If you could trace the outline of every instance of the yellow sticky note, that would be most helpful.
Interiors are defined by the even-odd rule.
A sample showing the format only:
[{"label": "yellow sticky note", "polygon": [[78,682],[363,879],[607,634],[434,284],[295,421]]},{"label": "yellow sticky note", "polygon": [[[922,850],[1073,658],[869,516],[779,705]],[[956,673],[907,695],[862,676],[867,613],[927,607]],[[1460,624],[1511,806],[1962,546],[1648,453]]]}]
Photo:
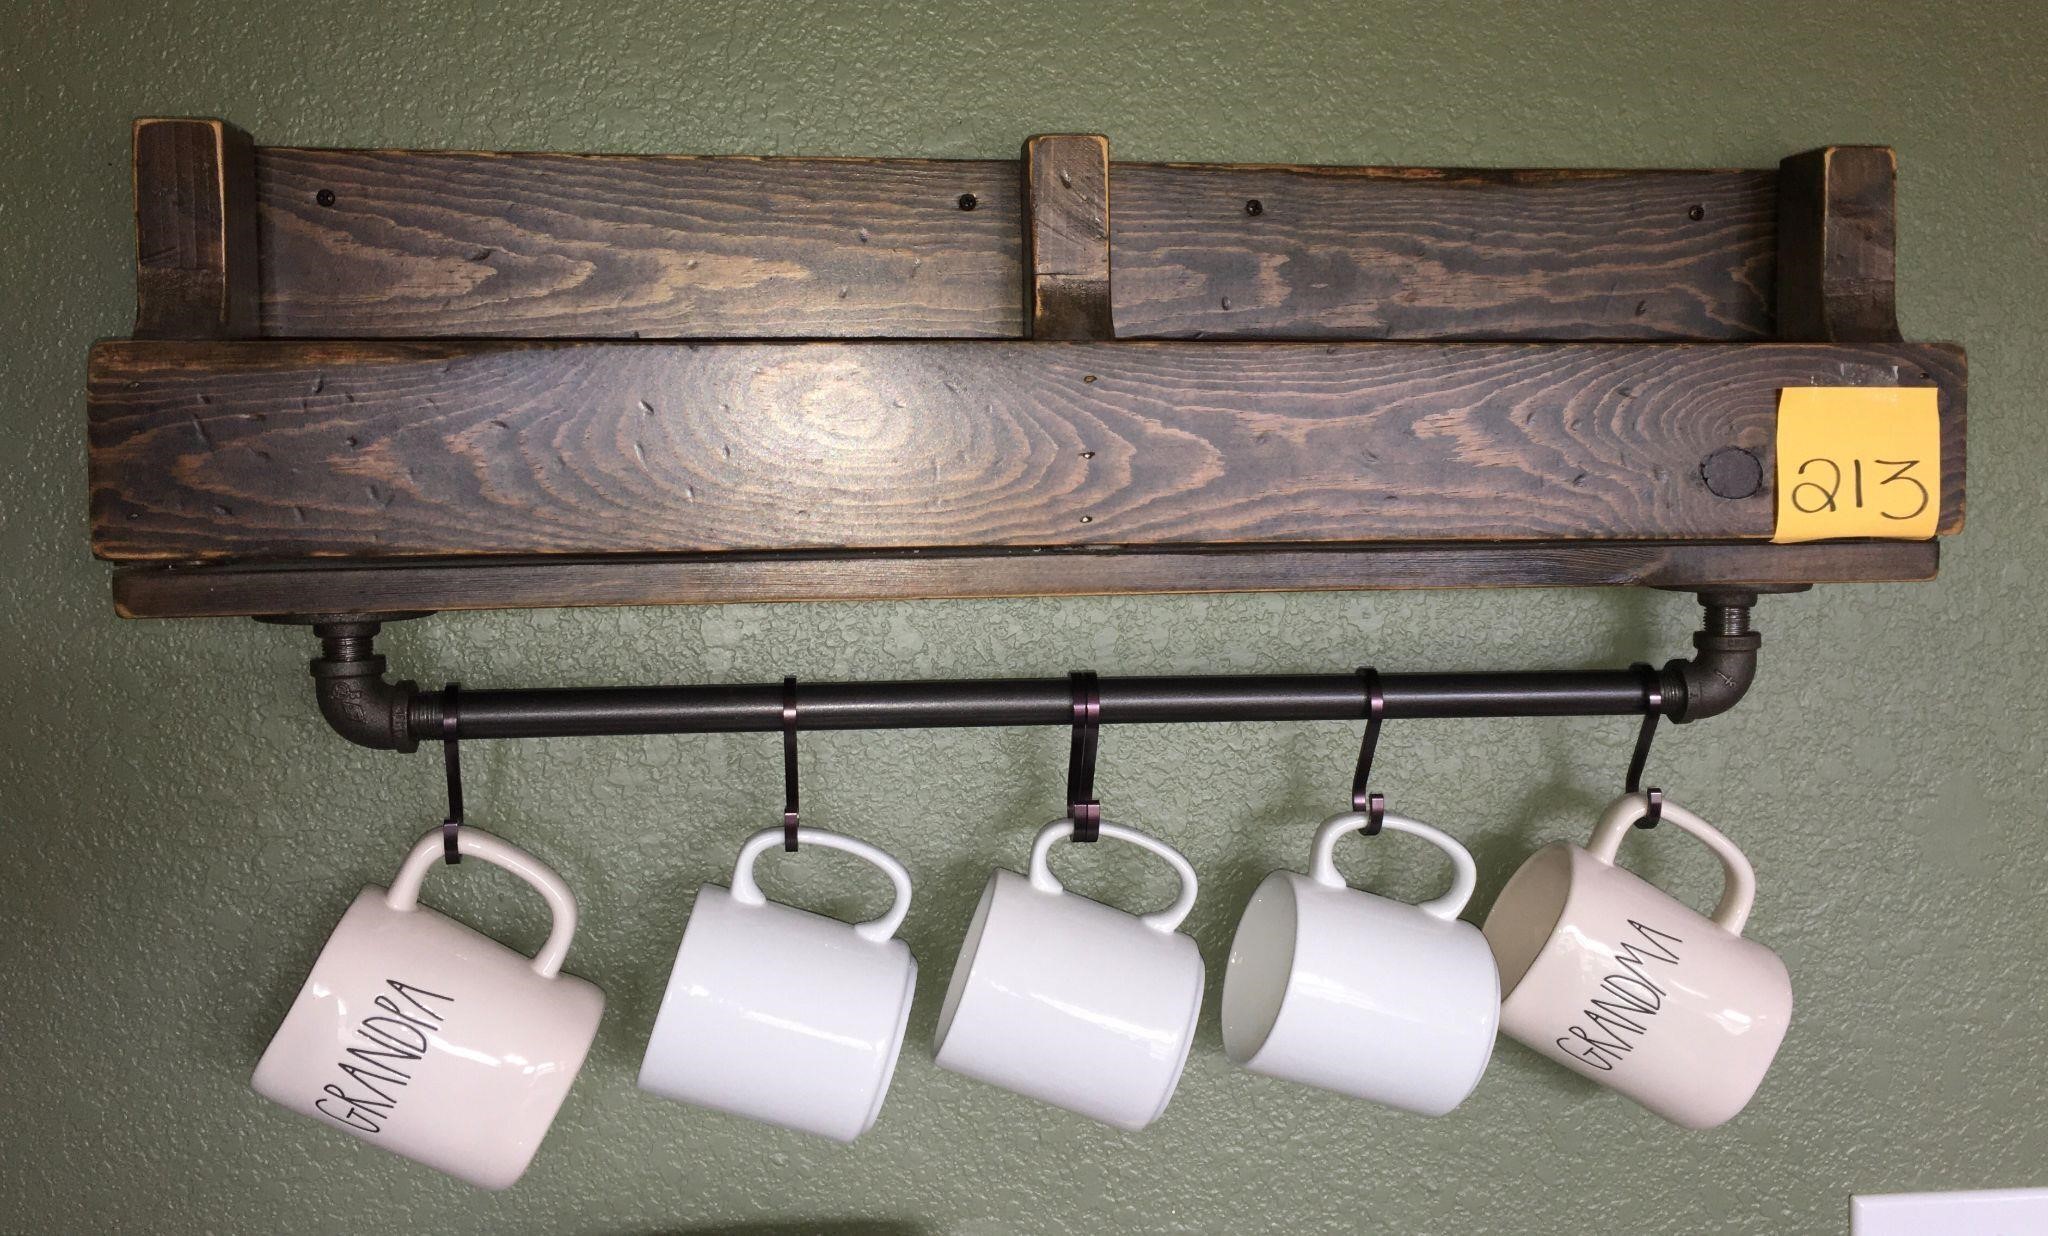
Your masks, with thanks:
[{"label": "yellow sticky note", "polygon": [[1781,391],[1776,430],[1776,515],[1773,542],[1786,543],[1838,538],[1928,539],[1935,535],[1941,506],[1939,397],[1936,388],[1794,387]]}]

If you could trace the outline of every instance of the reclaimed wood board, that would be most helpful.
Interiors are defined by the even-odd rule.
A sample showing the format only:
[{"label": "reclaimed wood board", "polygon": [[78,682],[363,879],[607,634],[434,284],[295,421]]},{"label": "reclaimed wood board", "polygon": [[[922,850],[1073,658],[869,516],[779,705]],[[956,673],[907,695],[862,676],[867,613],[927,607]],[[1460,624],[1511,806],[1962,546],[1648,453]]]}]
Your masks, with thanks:
[{"label": "reclaimed wood board", "polygon": [[256,159],[263,335],[277,337],[846,337],[1019,337],[1023,333],[1021,209],[1017,162],[588,155],[259,148]]},{"label": "reclaimed wood board", "polygon": [[1191,338],[1761,340],[1772,338],[1777,213],[1776,174],[1766,171],[1522,171],[1115,164],[1114,296],[1117,336]]},{"label": "reclaimed wood board", "polygon": [[[1023,182],[1018,160],[840,159],[583,155],[258,147],[255,152],[256,225],[261,251],[261,334],[266,337],[1015,338],[1027,334]],[[1101,194],[1115,199],[1109,295],[1116,336],[1193,338],[1757,340],[1773,334],[1777,171],[1515,171],[1113,163]]]},{"label": "reclaimed wood board", "polygon": [[664,558],[420,561],[398,563],[123,567],[112,576],[115,606],[126,617],[229,617],[503,608],[1338,590],[1453,587],[1654,586],[1671,588],[1796,585],[1933,579],[1940,551],[1936,542],[1850,542],[1789,545],[1610,542],[1606,543],[1104,552],[1055,552],[832,556],[688,556]]},{"label": "reclaimed wood board", "polygon": [[[1965,360],[1957,347],[1917,344],[718,343],[112,342],[94,348],[89,379],[93,543],[101,557],[129,561],[1049,547],[1599,540],[1762,540],[1773,531],[1772,438],[1778,390],[1800,384],[1934,385],[1942,392],[1944,534],[1963,520]],[[1752,454],[1765,481],[1753,494],[1717,497],[1700,473],[1706,456],[1731,447]]]}]

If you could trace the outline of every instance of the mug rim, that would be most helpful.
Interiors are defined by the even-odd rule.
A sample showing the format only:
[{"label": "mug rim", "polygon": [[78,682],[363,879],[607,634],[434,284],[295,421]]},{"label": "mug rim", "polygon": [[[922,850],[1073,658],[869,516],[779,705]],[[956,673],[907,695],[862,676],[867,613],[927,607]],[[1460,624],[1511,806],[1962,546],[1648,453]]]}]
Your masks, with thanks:
[{"label": "mug rim", "polygon": [[[1180,1051],[1174,1067],[1162,1088],[1158,1104],[1146,1118],[1143,1124],[1147,1126],[1159,1119],[1170,1105],[1192,1053],[1193,1042],[1206,989],[1207,970],[1197,951],[1196,982],[1182,1031]],[[1194,948],[1192,939],[1188,938],[1189,947]]]},{"label": "mug rim", "polygon": [[959,1010],[981,960],[982,946],[997,889],[1003,875],[1007,874],[1030,885],[1028,879],[1006,868],[998,868],[992,871],[984,887],[955,958],[934,1030],[933,1051],[935,1061],[945,1052]]},{"label": "mug rim", "polygon": [[1530,973],[1535,970],[1554,939],[1577,890],[1578,872],[1582,860],[1592,861],[1592,856],[1580,846],[1567,840],[1557,840],[1538,849],[1521,863],[1496,895],[1481,929],[1483,935],[1520,885],[1540,878],[1539,864],[1550,863],[1552,855],[1560,855],[1564,864],[1563,894],[1557,899],[1554,910],[1528,950],[1527,958],[1510,981],[1507,966],[1500,965],[1501,951],[1494,943],[1493,936],[1487,935],[1488,944],[1495,956],[1501,983],[1501,1002],[1503,1007],[1521,991]]},{"label": "mug rim", "polygon": [[914,1000],[918,966],[913,953],[906,968],[897,1020],[870,1107],[855,1135],[857,1137],[871,1130],[877,1122],[891,1089],[907,1033],[907,1027]]},{"label": "mug rim", "polygon": [[[1295,964],[1298,959],[1302,924],[1300,909],[1300,883],[1314,883],[1310,878],[1288,869],[1276,869],[1262,879],[1239,916],[1226,956],[1224,980],[1219,1005],[1225,1058],[1241,1067],[1249,1067],[1268,1044],[1297,993],[1294,977]],[[1238,975],[1238,942],[1252,911],[1269,884],[1286,889],[1292,922],[1287,941],[1287,953],[1278,1001],[1262,1019],[1264,1023],[1255,1046],[1240,1056],[1232,1044],[1230,1009],[1233,977]]]}]

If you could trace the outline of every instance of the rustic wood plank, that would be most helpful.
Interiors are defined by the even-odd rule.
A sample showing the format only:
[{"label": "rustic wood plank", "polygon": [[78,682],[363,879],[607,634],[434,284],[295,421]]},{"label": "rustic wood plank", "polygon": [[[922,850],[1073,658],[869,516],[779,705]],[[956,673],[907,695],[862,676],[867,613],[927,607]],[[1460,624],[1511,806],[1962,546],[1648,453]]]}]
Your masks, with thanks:
[{"label": "rustic wood plank", "polygon": [[[259,148],[256,158],[263,271],[261,334],[271,337],[1022,337],[1026,331],[1020,170],[1014,161],[705,158]],[[1777,172],[1489,172],[1419,169],[1117,164],[1112,303],[1119,337],[1746,340],[1771,338]]]},{"label": "rustic wood plank", "polygon": [[1900,339],[1895,307],[1896,157],[1889,147],[1835,145],[1789,157],[1781,163],[1779,179],[1778,333],[1784,339],[1827,341],[1889,341]]},{"label": "rustic wood plank", "polygon": [[246,132],[218,120],[147,118],[135,120],[132,136],[137,256],[135,336],[198,339],[251,337],[257,334],[258,257],[253,144]]},{"label": "rustic wood plank", "polygon": [[1762,340],[1773,336],[1772,283],[1776,219],[1775,175],[1767,171],[1474,171],[1447,169],[1151,165],[1118,163],[1112,169],[1118,203],[1113,244],[1117,336],[1206,338]]},{"label": "rustic wood plank", "polygon": [[262,333],[277,337],[790,337],[1016,337],[1022,334],[1021,212],[1015,161],[981,161],[653,157],[263,148],[256,161],[263,251]]},{"label": "rustic wood plank", "polygon": [[236,617],[312,613],[679,604],[1460,587],[1649,586],[1680,588],[1919,580],[1934,578],[1940,552],[1936,542],[1849,542],[1795,545],[1614,543],[1307,549],[823,556],[436,562],[423,564],[167,567],[125,567],[114,574],[115,609],[124,617]]},{"label": "rustic wood plank", "polygon": [[1113,338],[1108,140],[1102,135],[1044,135],[1028,139],[1025,149],[1025,211],[1029,301],[1025,315],[1031,338],[1037,339],[1096,340]]},{"label": "rustic wood plank", "polygon": [[94,551],[117,561],[968,547],[1616,539],[1763,539],[1773,531],[1772,487],[1735,499],[1714,496],[1699,473],[1704,457],[1730,445],[1753,453],[1769,478],[1778,390],[1806,383],[1932,384],[1942,391],[1944,533],[1960,527],[1963,507],[1965,359],[1951,345],[1307,344],[1115,343],[165,343],[115,340],[95,347],[88,377]]}]

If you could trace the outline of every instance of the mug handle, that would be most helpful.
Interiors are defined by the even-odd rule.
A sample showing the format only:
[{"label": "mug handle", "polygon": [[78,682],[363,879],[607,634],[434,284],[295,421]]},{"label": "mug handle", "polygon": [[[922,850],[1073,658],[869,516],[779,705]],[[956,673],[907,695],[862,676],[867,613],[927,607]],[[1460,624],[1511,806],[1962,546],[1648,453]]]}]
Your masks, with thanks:
[{"label": "mug handle", "polygon": [[[1451,860],[1454,871],[1451,888],[1439,897],[1417,904],[1416,908],[1440,920],[1455,921],[1466,907],[1476,888],[1476,864],[1469,852],[1462,844],[1440,830],[1398,813],[1388,812],[1383,816],[1382,827],[1418,837],[1437,847]],[[1332,817],[1319,828],[1312,849],[1311,877],[1320,885],[1334,889],[1350,888],[1334,864],[1333,853],[1337,840],[1368,825],[1366,813],[1348,812]]]},{"label": "mug handle", "polygon": [[[1138,917],[1144,925],[1164,933],[1173,933],[1189,914],[1195,902],[1198,886],[1196,874],[1188,860],[1174,848],[1148,834],[1103,820],[1099,826],[1099,836],[1118,839],[1147,850],[1165,860],[1179,876],[1180,892],[1176,900],[1165,909]],[[1073,835],[1076,823],[1070,816],[1050,823],[1040,830],[1035,840],[1031,857],[1029,879],[1034,889],[1049,893],[1064,893],[1064,887],[1049,868],[1049,854],[1054,843]]]},{"label": "mug handle", "polygon": [[[545,943],[532,959],[532,969],[543,978],[556,978],[563,964],[577,923],[576,901],[564,881],[527,852],[477,828],[465,825],[457,831],[457,844],[461,855],[479,858],[521,877],[541,894],[551,911],[551,928]],[[437,827],[422,838],[408,855],[386,893],[385,905],[398,912],[414,911],[426,873],[446,856],[443,832]]]},{"label": "mug handle", "polygon": [[[891,908],[879,918],[851,925],[860,938],[879,944],[892,939],[907,915],[911,898],[911,885],[908,871],[899,861],[873,845],[839,833],[801,826],[796,829],[798,845],[808,844],[839,850],[863,859],[889,876],[896,897]],[[768,849],[784,845],[785,831],[780,825],[759,831],[746,839],[739,854],[731,887],[731,896],[740,904],[757,907],[768,903],[754,877],[753,868],[758,857]]]},{"label": "mug handle", "polygon": [[[1674,823],[1706,844],[1718,856],[1724,873],[1724,889],[1711,921],[1733,934],[1741,934],[1752,908],[1755,891],[1755,877],[1752,865],[1732,841],[1698,816],[1668,799],[1664,800],[1662,820]],[[1622,841],[1633,829],[1633,824],[1649,810],[1647,795],[1638,792],[1620,797],[1606,809],[1585,849],[1602,863],[1613,865]]]}]

